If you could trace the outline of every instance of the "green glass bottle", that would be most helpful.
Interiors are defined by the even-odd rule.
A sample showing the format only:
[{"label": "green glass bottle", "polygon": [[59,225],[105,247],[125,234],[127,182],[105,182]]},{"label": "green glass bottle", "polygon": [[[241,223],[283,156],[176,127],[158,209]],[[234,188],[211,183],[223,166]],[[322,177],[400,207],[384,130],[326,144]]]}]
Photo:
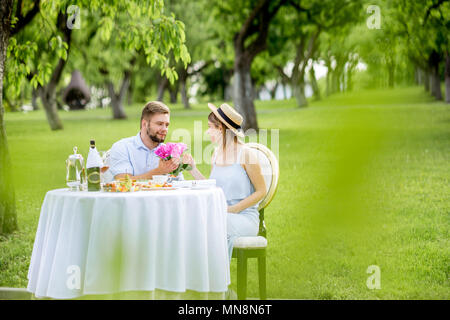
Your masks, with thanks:
[{"label": "green glass bottle", "polygon": [[100,182],[100,169],[102,166],[102,161],[98,152],[95,146],[95,140],[90,140],[90,147],[86,164],[86,168],[88,187],[88,191],[100,191],[101,187]]}]

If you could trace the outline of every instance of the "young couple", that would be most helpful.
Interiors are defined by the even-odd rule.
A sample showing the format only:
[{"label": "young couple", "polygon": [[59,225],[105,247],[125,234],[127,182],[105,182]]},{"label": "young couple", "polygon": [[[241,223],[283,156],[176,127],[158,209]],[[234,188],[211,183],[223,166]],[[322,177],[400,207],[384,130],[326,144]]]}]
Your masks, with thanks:
[{"label": "young couple", "polygon": [[[208,117],[208,133],[211,139],[217,146],[212,156],[212,169],[209,179],[216,179],[216,185],[222,188],[228,204],[227,229],[229,256],[231,258],[234,238],[241,236],[256,236],[259,228],[259,214],[257,208],[258,203],[264,196],[266,192],[265,182],[256,155],[237,138],[244,137],[241,127],[243,117],[227,104],[223,104],[218,108],[211,104],[207,104],[211,111]],[[170,109],[161,102],[151,101],[145,106],[142,112],[140,127],[140,131],[136,136],[120,140],[112,146],[110,156],[110,171],[116,180],[129,174],[134,179],[151,179],[153,175],[167,174],[176,169],[181,161],[190,164],[192,168],[190,172],[195,179],[206,179],[197,168],[193,157],[186,153],[182,159],[161,160],[154,152],[157,146],[165,140],[170,122]]]}]

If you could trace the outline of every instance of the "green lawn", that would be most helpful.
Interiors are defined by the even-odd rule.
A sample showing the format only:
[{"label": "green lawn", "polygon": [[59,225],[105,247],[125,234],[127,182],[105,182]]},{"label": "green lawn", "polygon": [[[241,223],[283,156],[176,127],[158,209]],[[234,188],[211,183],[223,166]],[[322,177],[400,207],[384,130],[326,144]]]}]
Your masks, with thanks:
[{"label": "green lawn", "polygon": [[[333,299],[450,299],[449,200],[450,106],[435,102],[420,88],[400,88],[393,90],[376,90],[334,96],[311,104],[308,108],[296,109],[294,100],[282,101],[256,102],[260,128],[279,128],[279,155],[281,176],[277,195],[266,211],[266,223],[268,230],[268,298]],[[65,160],[75,144],[86,157],[89,140],[95,138],[99,150],[107,150],[116,140],[138,133],[141,104],[126,108],[129,120],[112,122],[110,109],[60,113],[65,127],[63,131],[51,132],[42,111],[24,114],[6,113],[6,126],[13,165],[18,217],[20,230],[0,243],[0,286],[26,287],[28,268],[41,205],[47,191],[65,186]],[[202,120],[205,131],[208,108],[203,104],[185,112],[180,105],[173,106],[171,132],[178,128],[185,128],[193,132],[193,120]],[[369,265],[378,265],[381,272],[381,289],[371,291],[366,285]],[[258,297],[256,264],[253,260],[249,266],[248,296]],[[236,288],[236,265],[232,263],[232,288]],[[277,139],[269,135],[268,147],[275,147]],[[209,167],[205,163],[199,167],[204,174],[209,174]],[[203,147],[209,145],[205,139]]]}]

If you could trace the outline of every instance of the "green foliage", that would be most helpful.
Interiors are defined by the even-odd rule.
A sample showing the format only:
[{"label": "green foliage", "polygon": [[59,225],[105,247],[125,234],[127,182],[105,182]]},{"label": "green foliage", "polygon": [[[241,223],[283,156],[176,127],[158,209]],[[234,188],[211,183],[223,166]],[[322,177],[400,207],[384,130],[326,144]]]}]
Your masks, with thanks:
[{"label": "green foliage", "polygon": [[[157,68],[172,82],[178,78],[174,66],[170,66],[170,55],[187,66],[190,61],[190,56],[185,43],[185,35],[184,24],[172,15],[166,15],[164,11],[164,4],[163,0],[131,1],[94,1],[82,0],[76,1],[58,0],[56,1],[41,1],[40,12],[31,24],[10,39],[5,81],[8,91],[12,95],[18,95],[24,84],[24,80],[28,79],[33,87],[46,84],[57,59],[68,59],[68,51],[69,45],[63,41],[55,25],[59,12],[66,13],[69,5],[77,5],[80,9],[81,28],[71,31],[75,41],[74,58],[78,62],[70,61],[71,66],[79,66],[94,63],[85,69],[89,75],[98,74],[99,63],[113,69],[112,73],[118,75],[127,67],[128,61],[124,61],[123,56],[141,54],[145,56],[147,63]],[[87,38],[91,35],[92,30],[96,30],[94,39]],[[17,17],[13,17],[13,23],[17,23]],[[84,61],[78,59],[85,54]]]},{"label": "green foliage", "polygon": [[447,0],[436,6],[437,2],[432,0],[416,1],[394,1],[390,0],[385,3],[391,19],[390,27],[394,30],[393,35],[403,42],[403,44],[407,49],[407,53],[410,59],[417,65],[427,70],[428,59],[432,51],[436,51],[442,59],[445,52],[450,50],[450,18],[450,4]]}]

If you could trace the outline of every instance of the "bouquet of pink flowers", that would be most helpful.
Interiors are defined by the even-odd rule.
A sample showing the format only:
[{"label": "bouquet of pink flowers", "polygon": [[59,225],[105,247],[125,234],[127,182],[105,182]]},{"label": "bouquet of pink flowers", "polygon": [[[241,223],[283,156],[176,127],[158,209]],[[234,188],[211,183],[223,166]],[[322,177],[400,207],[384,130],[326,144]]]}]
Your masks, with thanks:
[{"label": "bouquet of pink flowers", "polygon": [[[162,143],[155,149],[155,154],[162,159],[166,160],[170,160],[172,158],[180,158],[183,153],[187,148],[187,145],[183,143],[168,143],[166,144]],[[179,167],[172,172],[170,173],[176,176],[178,176],[179,173],[184,170],[191,170],[191,166],[188,164],[180,163]]]}]

